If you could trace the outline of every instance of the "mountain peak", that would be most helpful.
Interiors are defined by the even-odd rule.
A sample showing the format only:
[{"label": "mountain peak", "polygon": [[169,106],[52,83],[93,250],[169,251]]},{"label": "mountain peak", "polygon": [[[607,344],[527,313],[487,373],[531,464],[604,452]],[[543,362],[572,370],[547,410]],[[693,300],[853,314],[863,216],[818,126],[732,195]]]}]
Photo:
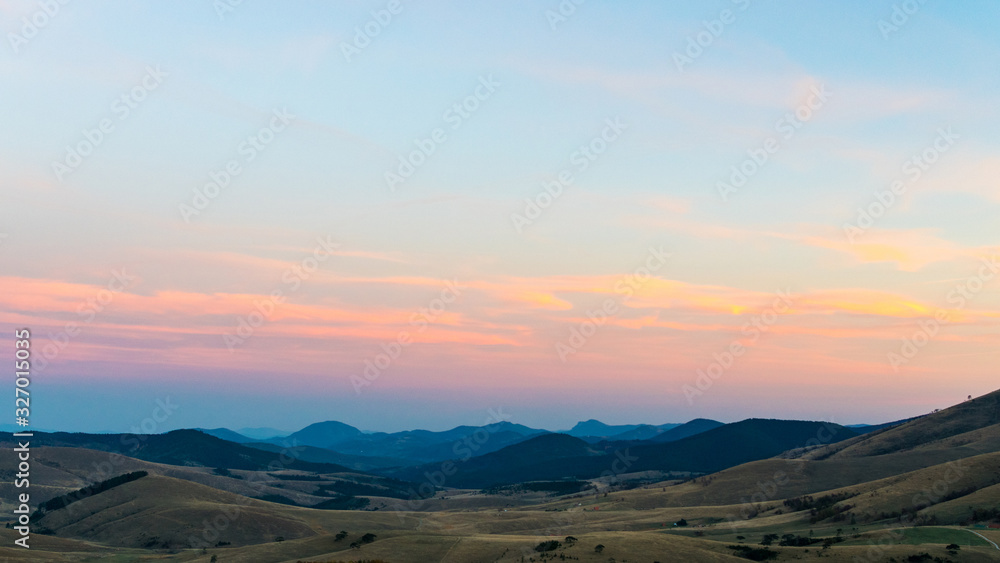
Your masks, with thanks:
[{"label": "mountain peak", "polygon": [[357,428],[338,421],[325,421],[312,424],[288,436],[288,440],[297,440],[300,444],[324,448],[363,435],[362,431]]}]

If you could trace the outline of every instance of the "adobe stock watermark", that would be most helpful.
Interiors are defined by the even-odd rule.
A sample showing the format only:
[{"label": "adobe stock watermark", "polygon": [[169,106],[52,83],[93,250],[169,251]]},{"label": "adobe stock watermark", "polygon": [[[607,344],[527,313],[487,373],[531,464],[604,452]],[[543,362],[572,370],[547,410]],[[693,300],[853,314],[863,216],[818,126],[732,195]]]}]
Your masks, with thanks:
[{"label": "adobe stock watermark", "polygon": [[578,7],[585,3],[586,0],[561,0],[554,10],[550,9],[546,10],[545,15],[546,19],[549,24],[551,31],[556,31],[557,27],[562,24],[567,22],[569,18],[576,14]]},{"label": "adobe stock watermark", "polygon": [[[766,509],[764,503],[778,499],[780,491],[791,482],[789,473],[781,469],[773,471],[772,478],[756,482],[756,489],[748,496],[741,496],[739,514],[728,513],[727,518],[731,530],[735,532],[739,527],[735,524],[740,520],[745,521],[754,518]],[[799,452],[831,443],[838,432],[834,421],[826,421],[817,431],[815,436],[807,440],[804,445],[793,449],[786,453],[795,455]],[[789,468],[789,472],[802,474],[804,461],[793,457],[786,458],[790,466],[795,464],[795,468]]]},{"label": "adobe stock watermark", "polygon": [[341,244],[333,241],[328,234],[326,238],[316,237],[317,244],[310,254],[284,271],[280,277],[281,285],[270,292],[266,298],[254,301],[252,310],[245,315],[237,318],[235,329],[224,333],[221,337],[231,354],[246,342],[265,322],[269,321],[277,308],[287,300],[288,296],[297,291],[306,280],[318,270],[320,266],[332,257]]},{"label": "adobe stock watermark", "polygon": [[[61,160],[55,160],[51,162],[51,168],[58,181],[62,182],[66,176],[80,167],[85,159],[94,153],[116,129],[116,123],[111,117],[105,117],[100,120],[94,128],[84,128],[81,132],[83,139],[72,145],[67,145],[65,154]],[[137,85],[126,93],[113,100],[110,106],[110,111],[119,123],[125,121],[140,104],[147,99],[150,93],[157,89],[168,74],[157,67],[145,66],[146,73]]]},{"label": "adobe stock watermark", "polygon": [[[398,155],[395,170],[388,170],[383,174],[387,187],[395,193],[397,186],[404,183],[435,153],[439,146],[448,140],[448,134],[443,126],[433,129],[428,137],[414,139],[415,149],[404,156]],[[452,131],[456,131],[480,109],[481,105],[492,97],[501,84],[491,74],[478,77],[478,84],[471,93],[453,104],[442,113],[442,120],[449,125]]]},{"label": "adobe stock watermark", "polygon": [[[900,366],[907,364],[917,356],[941,330],[942,326],[947,325],[951,320],[948,310],[942,309],[935,312],[932,318],[917,321],[918,329],[911,335],[903,339],[898,350],[887,354],[888,361],[894,372],[899,372]],[[975,275],[970,276],[953,287],[946,296],[946,301],[950,304],[954,304],[954,310],[959,311],[965,308],[968,302],[976,297],[984,288],[986,283],[994,279],[1000,270],[1000,262],[995,255],[988,259],[984,258],[981,260],[983,264]]]},{"label": "adobe stock watermark", "polygon": [[737,12],[727,8],[720,11],[716,19],[708,20],[703,20],[702,24],[705,29],[689,36],[683,52],[674,51],[672,57],[678,71],[683,72],[686,66],[691,65],[709,49],[723,34],[727,27],[735,23],[737,14],[746,10],[750,4],[750,0],[730,0],[737,6]]},{"label": "adobe stock watermark", "polygon": [[419,511],[426,506],[426,499],[432,498],[439,488],[443,488],[446,484],[448,479],[458,472],[462,464],[470,459],[489,442],[492,435],[502,428],[497,425],[501,422],[510,420],[511,416],[500,408],[495,409],[491,408],[487,410],[487,418],[483,425],[475,430],[472,434],[463,437],[453,442],[452,451],[456,459],[443,461],[436,470],[424,472],[424,478],[416,488],[411,487],[407,492],[408,496],[406,501],[398,501],[393,508],[402,523],[403,513],[408,512]]},{"label": "adobe stock watermark", "polygon": [[[237,495],[234,504],[224,506],[211,519],[205,518],[202,522],[203,526],[200,537],[192,535],[188,537],[188,544],[193,548],[205,548],[216,547],[224,532],[237,522],[240,517],[245,513],[244,509],[256,500],[247,495]],[[242,481],[252,488],[259,495],[263,495],[267,491],[265,480],[270,478],[267,472],[275,472],[283,470],[299,459],[300,451],[306,448],[299,446],[297,440],[293,439],[290,446],[287,441],[282,444],[283,448],[275,459],[270,462],[264,470],[250,472]]]},{"label": "adobe stock watermark", "polygon": [[38,8],[28,16],[22,16],[20,33],[8,32],[8,42],[15,55],[19,54],[21,50],[55,19],[62,12],[62,7],[68,5],[71,0],[37,0]]},{"label": "adobe stock watermark", "polygon": [[230,159],[221,169],[209,173],[210,181],[201,188],[194,188],[190,203],[181,203],[178,207],[181,216],[186,223],[190,223],[192,217],[196,217],[230,185],[233,180],[243,172],[243,166],[250,163],[274,141],[278,133],[284,131],[294,120],[296,116],[284,109],[274,109],[267,125],[261,128],[255,133],[246,137],[237,147],[237,153],[241,158]]},{"label": "adobe stock watermark", "polygon": [[235,12],[236,9],[243,4],[244,0],[214,0],[212,6],[220,21],[224,21],[226,16],[231,13]]},{"label": "adobe stock watermark", "polygon": [[[883,561],[887,554],[887,548],[903,542],[905,535],[900,528],[910,527],[931,523],[919,511],[944,501],[955,491],[955,486],[968,471],[965,458],[944,463],[942,476],[934,480],[933,484],[914,494],[909,506],[901,510],[897,521],[881,524],[883,533],[876,538],[867,540],[869,546],[862,556],[855,555],[852,560],[859,563]],[[885,514],[874,513],[870,510],[859,514],[858,521],[871,522],[885,519]]]},{"label": "adobe stock watermark", "polygon": [[515,229],[519,234],[523,233],[524,228],[531,225],[564,193],[565,189],[571,186],[575,180],[574,171],[578,174],[585,171],[619,139],[621,135],[628,127],[619,117],[605,119],[601,132],[585,144],[579,146],[569,157],[571,167],[566,167],[556,175],[556,180],[542,181],[542,189],[532,198],[526,198],[524,211],[520,213],[511,213],[511,220]]},{"label": "adobe stock watermark", "polygon": [[832,94],[827,90],[825,85],[812,86],[807,101],[797,106],[795,110],[787,113],[775,122],[774,129],[780,136],[772,136],[765,139],[758,148],[751,148],[746,151],[748,157],[739,164],[731,167],[729,182],[720,181],[716,183],[716,189],[723,202],[727,202],[731,194],[735,194],[770,161],[771,156],[778,152],[782,147],[782,141],[790,141],[802,127],[814,117],[815,113],[821,109],[828,101]]},{"label": "adobe stock watermark", "polygon": [[[602,471],[597,479],[607,479],[606,493],[621,482],[620,476],[629,472],[632,467],[640,458],[636,456],[631,456],[628,448],[623,449],[619,448],[607,456],[612,460],[608,469]],[[558,510],[551,513],[551,524],[534,535],[549,536],[560,536],[568,531],[570,527],[579,524],[586,514],[584,510],[573,511],[565,510]],[[521,547],[522,554],[529,559],[538,553],[534,549],[534,545],[526,545]]]},{"label": "adobe stock watermark", "polygon": [[712,360],[705,369],[697,369],[694,385],[685,384],[682,390],[689,405],[693,405],[695,398],[699,397],[709,390],[735,363],[738,358],[744,355],[748,347],[753,346],[763,334],[768,332],[777,322],[780,316],[788,311],[794,302],[790,289],[778,290],[770,306],[762,312],[754,316],[742,327],[741,332],[743,336],[735,338],[721,353],[717,352],[713,353]]},{"label": "adobe stock watermark", "polygon": [[614,285],[614,292],[621,297],[621,302],[609,297],[602,302],[601,306],[595,309],[586,311],[586,319],[571,327],[567,341],[560,341],[555,344],[555,350],[561,361],[565,363],[568,357],[581,349],[611,317],[617,314],[622,306],[633,296],[635,292],[652,278],[654,274],[662,268],[671,254],[664,252],[662,248],[656,248],[650,247],[644,265],[638,267],[631,273],[618,280]]},{"label": "adobe stock watermark", "polygon": [[352,63],[352,58],[358,55],[371,44],[393,20],[395,16],[401,13],[404,7],[400,0],[389,0],[384,8],[370,12],[371,19],[361,26],[355,26],[355,34],[350,42],[344,41],[340,44],[341,52],[348,63]]},{"label": "adobe stock watermark", "polygon": [[[350,381],[356,395],[360,395],[363,389],[373,384],[413,342],[411,332],[407,330],[400,330],[394,339],[380,344],[381,351],[376,354],[373,358],[365,359],[361,376],[353,373],[350,377]],[[417,333],[422,333],[446,311],[448,306],[456,302],[466,288],[460,285],[457,279],[445,282],[438,296],[410,316],[409,325],[416,327]]]},{"label": "adobe stock watermark", "polygon": [[78,305],[75,311],[80,320],[67,322],[56,334],[49,333],[49,342],[42,346],[34,358],[33,368],[39,372],[43,371],[51,361],[67,348],[72,340],[81,334],[83,327],[91,323],[112,304],[118,294],[135,284],[137,277],[127,273],[125,267],[118,270],[112,270],[111,277],[104,288],[100,289],[95,295]]},{"label": "adobe stock watermark", "polygon": [[898,4],[893,4],[892,12],[888,19],[878,19],[877,26],[884,40],[889,40],[890,36],[898,31],[909,22],[910,18],[918,12],[926,0],[906,0]]},{"label": "adobe stock watermark", "polygon": [[[149,416],[144,418],[137,424],[133,424],[130,428],[131,434],[121,434],[119,441],[125,454],[109,452],[107,459],[101,462],[92,462],[93,471],[89,472],[83,480],[89,484],[95,484],[120,474],[130,455],[134,452],[154,434],[161,429],[161,425],[169,419],[179,407],[168,397],[154,400],[154,406]],[[73,514],[82,507],[74,501],[85,499],[95,493],[90,489],[82,489],[72,493],[74,502],[66,506],[68,513]]]},{"label": "adobe stock watermark", "polygon": [[857,208],[857,216],[855,222],[845,223],[842,228],[848,241],[853,243],[870,228],[896,203],[897,197],[905,194],[909,188],[916,184],[921,178],[955,143],[960,137],[949,128],[939,128],[935,137],[930,144],[917,154],[912,155],[905,160],[901,168],[902,174],[906,177],[906,181],[899,179],[893,181],[888,188],[873,192],[874,201],[863,207]]}]

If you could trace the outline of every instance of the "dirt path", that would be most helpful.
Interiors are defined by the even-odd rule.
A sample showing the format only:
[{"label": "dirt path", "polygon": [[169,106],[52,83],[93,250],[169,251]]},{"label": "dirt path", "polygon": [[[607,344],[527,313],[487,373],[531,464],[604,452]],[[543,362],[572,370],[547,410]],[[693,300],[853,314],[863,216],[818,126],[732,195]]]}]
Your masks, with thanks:
[{"label": "dirt path", "polygon": [[996,543],[977,532],[972,530],[966,530],[980,537],[991,544],[995,548],[999,550],[1000,550],[1000,545],[999,547]]},{"label": "dirt path", "polygon": [[444,555],[441,560],[443,561],[447,561],[448,557],[452,551],[457,546],[461,543],[462,539],[463,538],[459,538],[448,550]]}]

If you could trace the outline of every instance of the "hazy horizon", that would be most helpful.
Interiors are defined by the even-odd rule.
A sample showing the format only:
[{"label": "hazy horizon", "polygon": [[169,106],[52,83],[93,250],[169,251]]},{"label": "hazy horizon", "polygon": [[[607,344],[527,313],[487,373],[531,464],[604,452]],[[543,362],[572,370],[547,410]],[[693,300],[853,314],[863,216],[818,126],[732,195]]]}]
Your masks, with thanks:
[{"label": "hazy horizon", "polygon": [[[618,419],[604,419],[592,417],[585,417],[566,422],[557,422],[547,425],[527,423],[514,417],[505,409],[487,408],[479,418],[470,417],[462,421],[437,425],[415,425],[407,426],[405,422],[393,427],[368,427],[350,420],[331,418],[314,420],[301,425],[288,428],[271,425],[266,426],[285,434],[291,434],[310,425],[329,421],[340,422],[357,428],[365,433],[390,433],[417,430],[426,430],[436,432],[446,431],[461,426],[487,426],[497,421],[497,413],[503,416],[502,421],[552,432],[570,431],[577,423],[596,420],[609,426],[683,424],[699,418],[715,420],[727,424],[750,419],[774,419],[831,422],[845,426],[860,425],[877,425],[928,414],[933,411],[917,412],[900,417],[881,420],[857,420],[839,419],[832,414],[806,416],[799,418],[786,418],[765,414],[734,418],[701,416],[683,420],[632,420],[626,415]],[[71,428],[50,428],[36,427],[35,431],[46,432],[121,433],[156,434],[183,429],[207,429],[224,428],[237,432],[243,429],[260,427],[237,424],[222,424],[214,425],[196,424],[178,425],[170,424],[174,418],[173,412],[164,422],[156,422],[154,418],[160,418],[160,410],[128,427],[108,428],[97,425],[90,427],[75,425]],[[942,410],[959,402],[935,407]],[[146,420],[146,425],[145,431],[141,425]],[[266,418],[273,421],[278,418]]]}]

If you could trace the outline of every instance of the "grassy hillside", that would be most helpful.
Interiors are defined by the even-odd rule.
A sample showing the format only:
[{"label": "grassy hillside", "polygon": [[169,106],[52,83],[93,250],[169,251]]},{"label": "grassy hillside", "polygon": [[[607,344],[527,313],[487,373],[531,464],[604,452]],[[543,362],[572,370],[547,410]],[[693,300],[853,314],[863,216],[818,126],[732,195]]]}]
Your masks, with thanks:
[{"label": "grassy hillside", "polygon": [[[230,470],[221,476],[215,468],[159,464],[82,448],[65,448],[39,447],[32,450],[33,461],[32,501],[34,505],[93,483],[132,471],[146,471],[153,474],[189,481],[231,493],[254,498],[283,498],[288,502],[304,506],[312,506],[325,501],[346,496],[357,496],[369,498],[368,509],[388,506],[393,499],[408,498],[415,484],[355,472],[318,474],[296,470],[264,471]],[[18,491],[13,485],[13,480],[0,481],[0,510],[9,514]]]},{"label": "grassy hillside", "polygon": [[[934,443],[941,445],[944,449],[972,443],[968,433],[1000,424],[1000,391],[996,391],[937,412],[888,428],[864,434],[854,439],[813,451],[806,455],[806,459],[850,458],[865,457],[897,453]],[[978,454],[994,450],[1000,443],[995,440],[976,450]],[[949,443],[947,438],[959,438]],[[997,432],[991,432],[991,436],[997,437]]]},{"label": "grassy hillside", "polygon": [[[151,475],[79,501],[64,509],[49,512],[35,524],[37,530],[47,530],[53,535],[93,541],[112,546],[171,549],[191,546],[191,538],[218,537],[216,541],[229,542],[233,545],[245,545],[270,540],[280,536],[291,540],[316,534],[305,522],[272,504],[245,498],[209,487],[167,477]],[[203,521],[229,521],[230,517],[239,524],[214,526],[206,537]]]},{"label": "grassy hillside", "polygon": [[[277,455],[217,438],[196,430],[178,430],[163,434],[153,435],[58,433],[36,433],[32,441],[33,446],[77,447],[116,453],[151,462],[183,466],[187,465],[249,470],[265,470],[269,468],[292,469],[325,473],[351,472],[348,468],[336,464],[314,463]],[[13,438],[10,433],[0,433],[0,443],[13,443]]]}]

